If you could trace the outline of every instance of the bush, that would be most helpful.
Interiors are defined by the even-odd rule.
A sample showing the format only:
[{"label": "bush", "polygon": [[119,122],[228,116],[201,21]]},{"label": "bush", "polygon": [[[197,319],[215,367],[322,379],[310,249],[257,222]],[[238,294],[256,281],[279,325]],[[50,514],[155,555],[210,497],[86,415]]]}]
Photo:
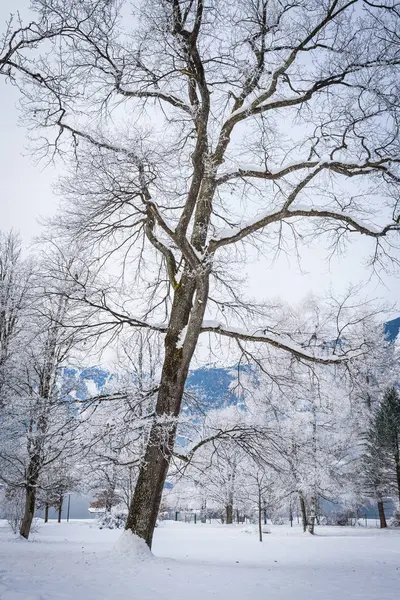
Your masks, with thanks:
[{"label": "bush", "polygon": [[391,527],[400,528],[400,506],[398,506],[395,512],[391,518],[389,522],[389,526]]},{"label": "bush", "polygon": [[17,488],[15,489],[9,487],[6,491],[4,496],[3,507],[4,516],[15,535],[19,531],[25,507],[25,494],[23,489]]},{"label": "bush", "polygon": [[106,528],[111,529],[124,529],[127,517],[126,512],[119,510],[111,510],[113,511],[104,513],[99,517],[98,521],[98,525],[100,529]]},{"label": "bush", "polygon": [[354,511],[346,510],[342,512],[332,513],[326,516],[327,521],[327,525],[346,526],[353,525],[354,515]]}]

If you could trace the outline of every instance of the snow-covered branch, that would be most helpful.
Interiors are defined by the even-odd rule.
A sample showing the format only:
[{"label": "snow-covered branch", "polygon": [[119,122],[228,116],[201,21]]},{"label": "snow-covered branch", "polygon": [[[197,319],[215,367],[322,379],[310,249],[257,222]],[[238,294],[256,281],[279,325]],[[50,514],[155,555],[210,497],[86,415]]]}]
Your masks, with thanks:
[{"label": "snow-covered branch", "polygon": [[202,333],[209,332],[239,340],[258,343],[265,343],[277,348],[288,352],[300,359],[322,364],[336,364],[347,359],[333,355],[328,356],[311,352],[302,348],[302,346],[283,339],[278,335],[259,329],[254,332],[238,328],[230,327],[224,325],[216,321],[203,321]]},{"label": "snow-covered branch", "polygon": [[263,214],[257,216],[235,229],[230,230],[226,229],[221,232],[218,237],[211,240],[209,247],[211,253],[220,247],[240,241],[249,235],[260,231],[270,224],[296,217],[328,219],[339,222],[338,226],[343,225],[347,227],[348,231],[353,231],[374,238],[380,238],[386,236],[389,231],[400,231],[400,223],[397,221],[388,224],[381,228],[376,227],[363,221],[357,217],[346,211],[338,212],[325,207],[307,207],[299,206],[291,210],[285,209],[274,211],[269,211]]},{"label": "snow-covered branch", "polygon": [[286,165],[278,169],[259,169],[257,165],[238,165],[236,168],[220,174],[217,178],[217,186],[238,178],[252,178],[271,181],[278,180],[292,173],[306,169],[312,169],[318,172],[325,170],[350,177],[361,175],[371,174],[373,171],[387,173],[395,179],[396,175],[390,171],[391,164],[400,164],[400,157],[395,157],[386,157],[375,161],[367,160],[358,162],[354,161],[335,160],[330,157],[324,157],[318,160],[310,160],[296,161]]}]

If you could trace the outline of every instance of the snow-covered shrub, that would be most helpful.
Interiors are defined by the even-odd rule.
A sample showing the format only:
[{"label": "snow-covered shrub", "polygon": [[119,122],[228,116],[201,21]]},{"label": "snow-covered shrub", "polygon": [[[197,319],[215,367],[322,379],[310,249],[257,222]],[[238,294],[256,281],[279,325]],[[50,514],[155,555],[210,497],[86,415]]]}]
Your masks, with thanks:
[{"label": "snow-covered shrub", "polygon": [[365,522],[366,521],[361,518],[357,519],[355,526],[356,525],[358,527],[364,527],[366,526]]},{"label": "snow-covered shrub", "polygon": [[391,518],[389,522],[389,526],[392,527],[400,528],[400,507],[399,505]]},{"label": "snow-covered shrub", "polygon": [[327,525],[345,526],[349,526],[353,525],[354,512],[350,510],[345,510],[341,512],[336,512],[330,513],[327,517]]},{"label": "snow-covered shrub", "polygon": [[3,504],[3,511],[5,518],[12,530],[15,534],[19,531],[24,511],[25,500],[24,493],[22,489],[10,489],[6,490],[4,499]]},{"label": "snow-covered shrub", "polygon": [[[241,529],[241,533],[249,534],[253,535],[259,533],[258,525],[247,525],[247,526]],[[265,534],[269,534],[272,532],[271,531],[268,525],[263,524],[262,527],[262,533]]]},{"label": "snow-covered shrub", "polygon": [[98,521],[98,525],[100,529],[106,528],[111,529],[124,529],[127,517],[127,513],[121,510],[112,510],[114,511],[104,513],[99,517]]}]

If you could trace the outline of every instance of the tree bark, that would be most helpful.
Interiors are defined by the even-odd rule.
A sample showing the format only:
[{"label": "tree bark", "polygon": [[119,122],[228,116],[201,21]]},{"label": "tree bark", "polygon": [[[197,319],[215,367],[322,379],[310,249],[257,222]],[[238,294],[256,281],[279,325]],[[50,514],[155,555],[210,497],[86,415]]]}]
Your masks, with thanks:
[{"label": "tree bark", "polygon": [[25,488],[26,492],[24,513],[20,527],[20,535],[28,540],[35,511],[37,486],[40,469],[40,456],[35,453],[30,459],[27,471],[27,483]]},{"label": "tree bark", "polygon": [[26,489],[25,506],[23,518],[21,522],[20,529],[20,535],[28,540],[30,532],[33,519],[34,515],[36,499],[36,485],[32,485],[32,483],[27,485]]},{"label": "tree bark", "polygon": [[314,495],[311,499],[310,512],[310,518],[309,533],[313,535],[314,535],[315,530],[316,510],[316,498]]},{"label": "tree bark", "polygon": [[[151,427],[149,438],[130,507],[126,524],[126,528],[145,540],[146,544],[151,548],[153,535],[165,481],[174,447],[177,425],[177,419],[180,413],[183,394],[191,360],[200,334],[208,293],[208,273],[203,274],[202,282],[197,281],[188,270],[175,292],[169,325],[165,340],[165,354],[155,413],[155,418]],[[183,345],[179,335],[187,327],[187,331]]]},{"label": "tree bark", "polygon": [[207,507],[206,500],[204,500],[204,501],[201,508],[201,523],[206,523],[207,511]]},{"label": "tree bark", "polygon": [[58,506],[58,523],[61,523],[62,509],[64,499],[63,495],[60,495]]},{"label": "tree bark", "polygon": [[227,504],[225,508],[226,516],[226,524],[233,524],[233,508],[232,504]]},{"label": "tree bark", "polygon": [[263,541],[262,524],[262,502],[261,493],[259,493],[258,500],[258,521],[259,537],[259,541],[262,542]]},{"label": "tree bark", "polygon": [[300,506],[302,519],[303,532],[306,532],[308,523],[306,509],[306,507],[304,498],[301,493],[299,497],[300,502]]},{"label": "tree bark", "polygon": [[382,499],[379,499],[377,502],[378,510],[380,521],[380,528],[386,528],[387,526],[387,524],[384,509],[384,504]]},{"label": "tree bark", "polygon": [[46,523],[48,522],[49,506],[47,502],[45,505],[45,511],[44,522]]}]

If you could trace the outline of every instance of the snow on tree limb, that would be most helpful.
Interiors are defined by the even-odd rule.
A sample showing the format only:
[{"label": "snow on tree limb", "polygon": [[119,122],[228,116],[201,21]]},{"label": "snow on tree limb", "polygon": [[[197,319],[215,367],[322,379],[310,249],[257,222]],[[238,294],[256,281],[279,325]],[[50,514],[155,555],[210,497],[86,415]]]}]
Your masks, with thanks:
[{"label": "snow on tree limb", "polygon": [[397,221],[389,224],[380,229],[367,223],[355,216],[345,211],[337,212],[323,206],[319,207],[316,206],[306,207],[299,206],[290,210],[286,209],[275,211],[265,213],[257,216],[248,222],[237,228],[230,231],[226,229],[221,232],[219,236],[210,241],[210,251],[214,251],[219,247],[240,241],[249,235],[259,231],[270,224],[296,217],[301,217],[329,219],[340,223],[349,226],[349,231],[355,231],[373,238],[377,238],[384,237],[389,231],[400,231],[400,225]]},{"label": "snow on tree limb", "polygon": [[202,332],[211,332],[220,335],[244,341],[260,343],[266,343],[276,348],[289,352],[298,358],[322,364],[336,364],[348,359],[343,357],[332,355],[328,357],[309,352],[300,345],[284,340],[280,336],[269,333],[264,333],[264,330],[259,329],[252,333],[243,329],[225,326],[215,321],[210,321],[204,320],[202,328]]}]

